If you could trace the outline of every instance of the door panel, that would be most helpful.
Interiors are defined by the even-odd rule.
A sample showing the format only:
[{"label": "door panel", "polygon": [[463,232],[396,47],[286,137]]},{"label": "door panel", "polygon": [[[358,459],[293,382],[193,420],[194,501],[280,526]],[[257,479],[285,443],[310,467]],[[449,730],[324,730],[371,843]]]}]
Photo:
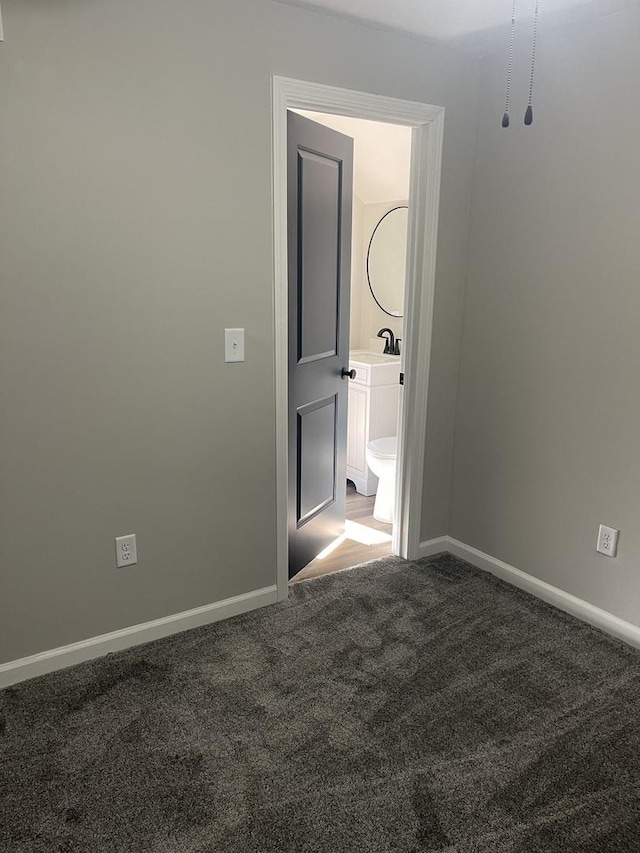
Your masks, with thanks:
[{"label": "door panel", "polygon": [[305,151],[299,151],[298,205],[299,274],[297,279],[299,312],[299,361],[305,362],[336,355],[338,347],[338,307],[340,276],[340,193],[341,167],[335,160]]},{"label": "door panel", "polygon": [[336,473],[335,469],[336,449],[336,428],[337,394],[333,397],[313,403],[298,410],[298,422],[299,428],[298,443],[300,458],[298,469],[298,525],[326,507],[336,499]]},{"label": "door panel", "polygon": [[293,576],[344,531],[345,505],[347,406],[348,383],[342,378],[342,369],[348,367],[352,195],[354,140],[291,112],[288,116],[288,244],[289,302],[289,577]]}]

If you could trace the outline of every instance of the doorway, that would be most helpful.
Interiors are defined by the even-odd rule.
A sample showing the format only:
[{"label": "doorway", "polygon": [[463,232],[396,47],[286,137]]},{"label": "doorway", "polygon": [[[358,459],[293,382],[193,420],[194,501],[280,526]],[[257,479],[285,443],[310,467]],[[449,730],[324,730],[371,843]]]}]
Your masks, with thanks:
[{"label": "doorway", "polygon": [[396,517],[391,552],[410,560],[418,556],[422,515],[422,492],[432,326],[440,178],[443,136],[444,108],[340,89],[275,76],[273,84],[274,266],[274,304],[276,396],[276,443],[277,583],[279,600],[285,600],[288,590],[288,443],[287,424],[288,402],[288,370],[287,205],[287,109],[305,109],[403,125],[412,128],[409,206],[407,282],[403,310],[406,319],[401,367],[404,383],[400,393],[396,490]]}]

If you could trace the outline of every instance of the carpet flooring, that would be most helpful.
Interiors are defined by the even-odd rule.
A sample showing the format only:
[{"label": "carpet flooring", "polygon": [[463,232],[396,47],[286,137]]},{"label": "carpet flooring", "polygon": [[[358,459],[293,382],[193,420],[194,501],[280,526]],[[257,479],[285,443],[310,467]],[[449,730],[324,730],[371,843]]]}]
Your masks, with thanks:
[{"label": "carpet flooring", "polygon": [[447,554],[411,563],[392,558],[294,586],[289,602],[156,642],[10,688],[0,693],[0,851],[14,853],[392,853],[633,853],[640,850],[640,670],[637,652]]}]

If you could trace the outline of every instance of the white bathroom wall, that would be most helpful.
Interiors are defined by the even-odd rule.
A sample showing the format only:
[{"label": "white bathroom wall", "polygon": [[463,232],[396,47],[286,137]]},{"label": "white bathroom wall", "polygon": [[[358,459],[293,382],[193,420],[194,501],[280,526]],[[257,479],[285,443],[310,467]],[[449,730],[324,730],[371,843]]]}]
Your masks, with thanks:
[{"label": "white bathroom wall", "polygon": [[350,349],[362,348],[362,336],[361,332],[362,320],[362,305],[364,297],[364,288],[368,286],[363,278],[362,248],[364,237],[364,203],[358,194],[354,192],[353,201],[352,246],[351,281],[350,326]]}]

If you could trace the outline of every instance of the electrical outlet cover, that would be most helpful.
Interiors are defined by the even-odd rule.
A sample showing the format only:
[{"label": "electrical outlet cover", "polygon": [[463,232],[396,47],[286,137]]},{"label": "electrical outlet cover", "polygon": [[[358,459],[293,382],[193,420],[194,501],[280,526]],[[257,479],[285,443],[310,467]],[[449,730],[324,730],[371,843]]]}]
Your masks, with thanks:
[{"label": "electrical outlet cover", "polygon": [[610,557],[617,557],[619,530],[600,524],[599,529],[596,550],[603,555]]},{"label": "electrical outlet cover", "polygon": [[137,563],[137,554],[136,537],[134,533],[128,535],[115,538],[116,554],[116,566],[119,568],[126,567]]}]

